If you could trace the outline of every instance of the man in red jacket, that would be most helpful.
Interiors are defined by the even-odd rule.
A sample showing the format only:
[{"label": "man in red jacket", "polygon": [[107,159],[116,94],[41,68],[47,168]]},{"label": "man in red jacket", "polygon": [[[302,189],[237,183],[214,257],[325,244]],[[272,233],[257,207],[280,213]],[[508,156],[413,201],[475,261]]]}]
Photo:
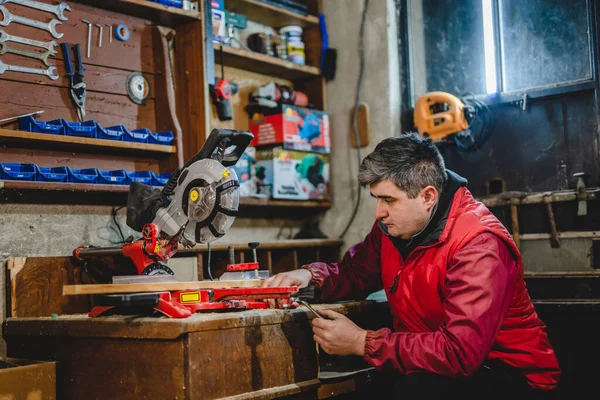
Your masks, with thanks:
[{"label": "man in red jacket", "polygon": [[362,161],[358,178],[377,201],[374,226],[364,240],[350,248],[340,262],[330,264],[315,262],[295,271],[278,274],[266,280],[264,286],[307,286],[312,283],[320,288],[323,300],[363,299],[371,293],[384,288],[393,319],[393,330],[365,331],[341,314],[328,310],[319,311],[326,319],[313,319],[314,340],[328,353],[338,355],[359,355],[379,370],[400,372],[396,380],[398,393],[407,397],[434,398],[455,393],[461,398],[546,397],[552,394],[559,380],[560,371],[554,351],[549,342],[544,325],[535,312],[524,283],[522,260],[519,251],[507,230],[483,204],[475,200],[467,188],[465,179],[446,169],[440,153],[431,140],[412,133],[384,140]]}]

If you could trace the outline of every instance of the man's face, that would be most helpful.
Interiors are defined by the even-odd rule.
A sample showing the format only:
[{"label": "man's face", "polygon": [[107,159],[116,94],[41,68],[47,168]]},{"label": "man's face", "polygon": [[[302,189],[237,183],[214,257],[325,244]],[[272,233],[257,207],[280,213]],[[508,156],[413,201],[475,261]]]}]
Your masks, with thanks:
[{"label": "man's face", "polygon": [[438,193],[436,189],[431,186],[425,188],[413,199],[409,198],[407,194],[391,181],[387,180],[370,185],[370,190],[371,196],[377,199],[377,204],[374,217],[387,227],[388,233],[391,236],[407,240],[423,229],[429,220],[433,209],[437,201]]}]

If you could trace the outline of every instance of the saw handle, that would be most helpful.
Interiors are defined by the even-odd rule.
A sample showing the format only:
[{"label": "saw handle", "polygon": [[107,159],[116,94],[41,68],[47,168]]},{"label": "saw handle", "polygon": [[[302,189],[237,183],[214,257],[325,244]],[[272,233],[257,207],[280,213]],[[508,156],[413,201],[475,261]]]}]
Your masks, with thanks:
[{"label": "saw handle", "polygon": [[226,150],[235,145],[234,151],[223,155],[221,160],[217,160],[225,167],[229,167],[235,165],[244,152],[247,147],[250,143],[254,136],[250,132],[237,130],[223,129],[213,129],[200,151],[191,159],[186,163],[186,167],[201,159],[211,158],[216,150]]}]

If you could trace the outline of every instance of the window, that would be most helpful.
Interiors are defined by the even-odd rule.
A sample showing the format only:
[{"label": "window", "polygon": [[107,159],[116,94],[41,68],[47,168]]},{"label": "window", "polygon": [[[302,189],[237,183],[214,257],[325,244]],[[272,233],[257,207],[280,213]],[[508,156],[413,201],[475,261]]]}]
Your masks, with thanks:
[{"label": "window", "polygon": [[407,6],[410,82],[409,93],[413,104],[420,95],[433,91],[444,91],[460,96],[469,93],[480,95],[499,93],[513,93],[540,89],[545,87],[566,85],[593,80],[592,55],[592,41],[589,0],[407,0]]}]

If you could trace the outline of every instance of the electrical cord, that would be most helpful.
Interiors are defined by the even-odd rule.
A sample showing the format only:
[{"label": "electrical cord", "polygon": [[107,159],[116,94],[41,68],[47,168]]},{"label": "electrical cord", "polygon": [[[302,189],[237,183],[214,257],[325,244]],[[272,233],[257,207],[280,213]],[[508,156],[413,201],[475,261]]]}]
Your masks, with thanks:
[{"label": "electrical cord", "polygon": [[121,206],[117,208],[113,208],[112,213],[112,217],[113,221],[116,226],[118,230],[118,232],[121,238],[121,242],[119,243],[125,243],[125,241],[126,241],[122,230],[116,218],[117,212],[126,206]]},{"label": "electrical cord", "polygon": [[[360,70],[353,114],[353,129],[355,137],[355,141],[357,146],[357,153],[358,169],[360,170],[361,161],[362,161],[360,150],[360,142],[358,130],[357,119],[364,78],[365,59],[364,48],[364,33],[369,2],[369,0],[364,0],[364,5],[360,30],[359,48],[360,50]],[[339,236],[340,240],[344,237],[352,224],[357,214],[361,200],[361,185],[357,181],[358,185],[357,196],[353,212],[345,228]]]},{"label": "electrical cord", "polygon": [[469,129],[467,134],[458,134],[454,135],[454,141],[456,145],[460,150],[469,151],[474,151],[480,148],[488,139],[493,127],[493,116],[489,108],[486,104],[479,100],[471,93],[467,93],[460,99],[464,104],[472,108],[472,118],[469,124]]}]

